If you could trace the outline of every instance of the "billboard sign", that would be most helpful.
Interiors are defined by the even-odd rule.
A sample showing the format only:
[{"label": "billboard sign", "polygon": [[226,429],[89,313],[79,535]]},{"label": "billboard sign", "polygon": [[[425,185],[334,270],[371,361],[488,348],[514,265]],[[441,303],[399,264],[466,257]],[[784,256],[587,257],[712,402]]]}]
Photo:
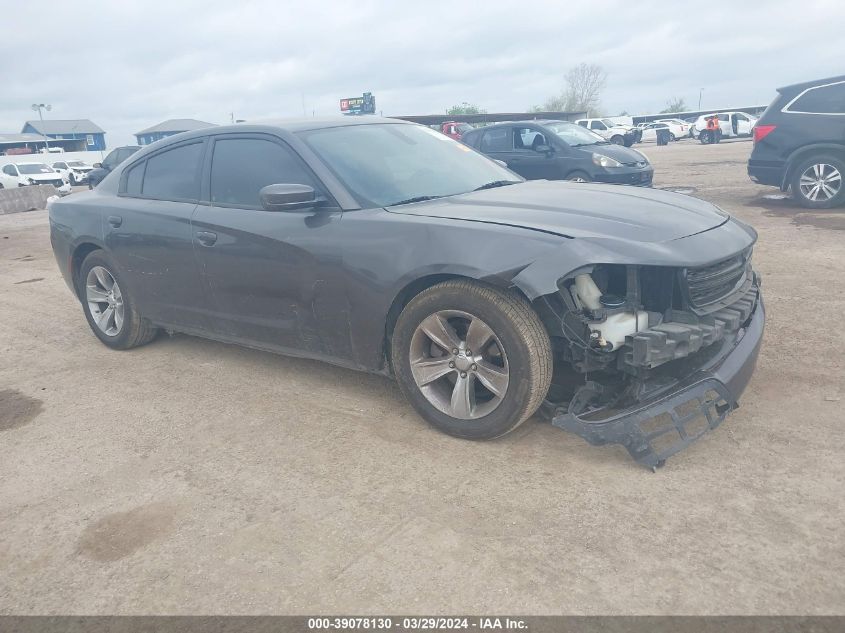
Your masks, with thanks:
[{"label": "billboard sign", "polygon": [[355,97],[345,98],[340,100],[340,109],[343,114],[355,115],[364,114],[375,114],[375,100],[373,94],[368,92],[359,97]]}]

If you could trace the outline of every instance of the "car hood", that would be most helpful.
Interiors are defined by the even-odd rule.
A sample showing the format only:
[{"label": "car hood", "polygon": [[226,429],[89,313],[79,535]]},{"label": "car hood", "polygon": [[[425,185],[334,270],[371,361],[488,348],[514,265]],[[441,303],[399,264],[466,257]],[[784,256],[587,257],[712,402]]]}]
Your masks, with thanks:
[{"label": "car hood", "polygon": [[52,173],[25,174],[22,174],[22,177],[32,179],[37,181],[44,180],[50,180],[50,181],[59,179],[62,177],[60,173],[56,172]]},{"label": "car hood", "polygon": [[730,216],[711,204],[689,196],[657,190],[622,186],[550,181],[530,181],[522,183],[419,203],[387,208],[390,213],[414,215],[511,226],[571,237],[613,238],[641,242],[666,242],[710,230],[727,222]]}]

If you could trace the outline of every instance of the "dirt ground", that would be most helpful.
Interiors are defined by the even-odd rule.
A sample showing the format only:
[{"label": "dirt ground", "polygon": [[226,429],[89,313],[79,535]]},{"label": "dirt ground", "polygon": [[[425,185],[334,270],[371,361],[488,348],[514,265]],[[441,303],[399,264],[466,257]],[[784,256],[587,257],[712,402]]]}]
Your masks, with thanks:
[{"label": "dirt ground", "polygon": [[758,368],[738,411],[714,432],[654,473],[639,467],[618,447],[596,448],[537,419],[497,442],[475,443],[453,439],[426,427],[387,379],[183,336],[165,337],[129,353],[110,351],[95,339],[53,262],[45,210],[0,217],[0,614],[233,614],[326,612],[588,614],[845,614],[845,392],[842,353],[842,316],[845,306],[845,211],[802,214],[789,201],[769,198],[778,191],[749,182],[744,166],[752,145],[746,141],[710,146],[684,141],[667,147],[641,146],[656,166],[655,186],[685,189],[754,224],[760,236],[755,258],[768,308],[767,332]]}]

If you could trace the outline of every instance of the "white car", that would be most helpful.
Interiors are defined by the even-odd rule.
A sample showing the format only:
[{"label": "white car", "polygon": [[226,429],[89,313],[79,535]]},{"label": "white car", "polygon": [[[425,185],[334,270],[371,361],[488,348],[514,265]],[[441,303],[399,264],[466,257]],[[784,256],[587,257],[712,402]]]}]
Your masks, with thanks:
[{"label": "white car", "polygon": [[642,135],[641,140],[644,142],[656,142],[657,138],[657,130],[664,129],[669,131],[669,140],[672,141],[677,140],[678,137],[672,131],[669,125],[665,123],[655,122],[645,123],[640,127]]},{"label": "white car", "polygon": [[52,185],[59,188],[66,184],[61,174],[57,172],[49,166],[43,163],[10,163],[3,166],[0,170],[0,184],[5,188],[21,187],[31,185]]},{"label": "white car", "polygon": [[654,121],[657,123],[664,123],[668,125],[671,132],[675,138],[671,140],[684,138],[684,137],[688,136],[691,128],[690,124],[680,119],[670,118],[668,119],[661,119]]},{"label": "white car", "polygon": [[56,161],[52,166],[56,171],[62,175],[66,182],[74,186],[87,183],[88,178],[88,174],[94,167],[80,160]]},{"label": "white car", "polygon": [[579,125],[586,128],[612,143],[622,145],[629,147],[637,140],[638,134],[632,127],[616,123],[606,118],[598,118],[596,119],[583,119],[574,121]]},{"label": "white car", "polygon": [[[723,138],[739,137],[752,135],[752,129],[757,120],[757,118],[742,112],[718,112],[720,130]],[[701,132],[707,129],[707,123],[706,119],[715,115],[716,113],[699,116],[693,126],[693,137],[698,138]]]}]

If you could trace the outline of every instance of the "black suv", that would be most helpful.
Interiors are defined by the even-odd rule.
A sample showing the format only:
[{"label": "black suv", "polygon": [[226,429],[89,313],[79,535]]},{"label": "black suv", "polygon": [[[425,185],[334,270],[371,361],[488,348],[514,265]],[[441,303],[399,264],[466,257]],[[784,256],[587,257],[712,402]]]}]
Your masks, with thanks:
[{"label": "black suv", "polygon": [[124,146],[113,149],[101,163],[94,163],[94,169],[88,173],[88,180],[89,190],[97,185],[116,167],[140,149],[140,146]]},{"label": "black suv", "polygon": [[790,189],[796,201],[806,208],[828,208],[845,203],[845,188],[842,181],[845,170],[845,75],[778,88],[778,96],[765,111],[753,129],[754,148],[748,163],[748,175],[757,183],[780,187],[784,191]]}]

